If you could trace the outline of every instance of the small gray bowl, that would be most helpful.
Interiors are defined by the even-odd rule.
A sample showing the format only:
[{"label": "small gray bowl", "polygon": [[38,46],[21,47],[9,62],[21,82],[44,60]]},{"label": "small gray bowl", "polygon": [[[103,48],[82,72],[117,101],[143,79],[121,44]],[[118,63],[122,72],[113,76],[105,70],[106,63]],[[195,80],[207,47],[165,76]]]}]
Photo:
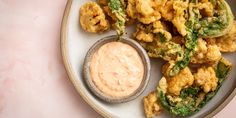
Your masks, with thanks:
[{"label": "small gray bowl", "polygon": [[[121,37],[121,40],[117,40],[117,36],[116,35],[112,35],[101,39],[94,44],[89,50],[86,55],[83,67],[83,71],[84,81],[87,85],[87,86],[91,91],[92,93],[102,100],[109,103],[121,103],[130,101],[136,98],[143,92],[147,85],[149,81],[150,73],[150,61],[148,56],[146,52],[141,45],[134,40],[126,37]],[[144,67],[144,74],[143,79],[139,87],[135,92],[128,96],[121,98],[114,98],[107,95],[100,91],[93,82],[90,73],[90,62],[94,53],[103,45],[110,42],[115,42],[118,41],[129,45],[136,49],[142,60]]]}]

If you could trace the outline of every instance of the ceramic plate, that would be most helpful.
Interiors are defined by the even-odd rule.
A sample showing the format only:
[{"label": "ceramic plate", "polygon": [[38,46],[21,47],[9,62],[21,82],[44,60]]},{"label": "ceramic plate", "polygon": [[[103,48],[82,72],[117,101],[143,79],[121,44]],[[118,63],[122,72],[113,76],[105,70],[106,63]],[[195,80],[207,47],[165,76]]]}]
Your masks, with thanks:
[{"label": "ceramic plate", "polygon": [[[68,0],[63,20],[61,32],[61,46],[64,63],[68,74],[72,82],[79,93],[90,106],[103,116],[106,117],[134,118],[141,118],[145,117],[144,115],[142,103],[142,98],[155,89],[158,82],[161,77],[160,69],[163,63],[161,60],[155,59],[151,59],[151,77],[147,87],[145,90],[138,98],[126,103],[118,104],[109,104],[102,101],[95,97],[89,90],[86,86],[83,80],[82,72],[84,59],[87,52],[92,45],[98,40],[102,38],[107,36],[117,34],[113,31],[102,34],[93,34],[84,32],[81,28],[79,24],[79,9],[81,5],[92,0]],[[223,85],[217,94],[202,110],[191,116],[191,117],[195,118],[204,117],[212,117],[226,106],[229,102],[236,94],[236,72],[235,74],[236,66],[236,53],[231,53],[223,55],[233,63],[233,71]],[[236,0],[228,0],[235,15],[236,11],[236,7],[232,6],[236,4]],[[163,113],[157,118],[162,118],[173,117],[167,113]],[[134,28],[130,27],[126,30],[128,31],[128,37]]]}]

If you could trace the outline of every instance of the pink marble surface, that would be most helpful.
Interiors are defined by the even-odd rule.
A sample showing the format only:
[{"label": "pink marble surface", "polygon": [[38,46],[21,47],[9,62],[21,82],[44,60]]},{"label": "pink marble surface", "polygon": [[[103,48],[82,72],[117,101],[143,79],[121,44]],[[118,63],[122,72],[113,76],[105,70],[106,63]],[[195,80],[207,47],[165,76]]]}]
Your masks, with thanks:
[{"label": "pink marble surface", "polygon": [[[0,118],[95,118],[100,117],[97,113],[90,108],[77,93],[68,79],[62,61],[60,50],[60,26],[63,13],[66,4],[66,0],[0,0]],[[228,106],[214,117],[219,118],[224,117],[233,118],[236,113],[232,111],[236,108],[236,97]]]}]

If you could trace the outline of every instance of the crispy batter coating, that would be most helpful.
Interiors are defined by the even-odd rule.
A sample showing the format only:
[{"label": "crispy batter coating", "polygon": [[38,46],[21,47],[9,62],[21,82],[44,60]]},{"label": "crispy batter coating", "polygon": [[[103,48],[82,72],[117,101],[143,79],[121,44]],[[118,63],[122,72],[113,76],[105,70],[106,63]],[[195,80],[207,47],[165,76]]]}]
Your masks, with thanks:
[{"label": "crispy batter coating", "polygon": [[167,97],[170,101],[174,103],[178,103],[179,102],[183,100],[179,97],[177,96],[175,96],[167,95]]},{"label": "crispy batter coating", "polygon": [[194,82],[197,86],[201,86],[203,89],[205,93],[207,93],[211,91],[214,91],[216,89],[218,81],[218,77],[217,79],[214,69],[211,67],[201,67],[203,68],[199,68],[197,72],[197,73],[194,74]]},{"label": "crispy batter coating", "polygon": [[159,12],[154,12],[152,15],[148,16],[139,16],[138,19],[139,21],[145,24],[149,24],[154,22],[160,19],[161,17],[161,16]]},{"label": "crispy batter coating", "polygon": [[[105,5],[102,7],[106,15],[111,18],[110,25],[111,23],[112,28],[116,29],[114,28],[116,27],[115,24],[118,19],[120,17],[118,16],[114,13],[112,13],[112,11],[109,7],[107,3],[106,5]],[[126,20],[125,24],[126,26],[133,25],[135,21],[133,18],[129,17],[129,15],[127,15],[125,20]],[[126,0],[121,0],[121,4],[125,7],[124,8],[128,9],[128,1]],[[123,11],[126,12],[126,16],[128,13],[128,11]],[[132,9],[129,11],[133,12],[133,9]],[[131,4],[130,6],[132,6]]]},{"label": "crispy batter coating", "polygon": [[[149,56],[150,57],[161,58],[168,62],[162,67],[163,76],[159,82],[157,90],[152,92],[143,98],[144,109],[146,117],[153,117],[159,115],[162,109],[159,99],[161,95],[157,96],[157,91],[160,90],[165,94],[169,102],[178,103],[183,99],[181,90],[191,87],[195,87],[202,89],[196,101],[196,105],[198,106],[208,93],[216,90],[218,82],[214,68],[215,64],[222,58],[221,52],[236,52],[236,20],[232,29],[225,35],[220,37],[214,38],[202,39],[204,33],[207,35],[211,33],[214,28],[220,30],[224,27],[222,22],[228,21],[224,17],[218,21],[218,15],[221,16],[221,11],[217,10],[223,6],[214,4],[219,1],[213,0],[199,0],[195,3],[188,0],[120,0],[114,2],[118,2],[111,7],[111,1],[109,4],[109,0],[97,0],[99,5],[94,2],[88,2],[80,8],[80,24],[85,31],[93,33],[100,33],[109,30],[110,25],[117,29],[123,33],[121,29],[125,29],[125,25],[137,23],[136,31],[133,36],[146,50]],[[170,76],[171,69],[175,68],[179,73],[174,76]],[[189,59],[193,65],[186,67],[189,63]],[[106,19],[106,15],[110,21],[110,24]],[[215,19],[217,23],[213,22]],[[197,41],[197,47],[196,44],[196,39]],[[207,64],[203,66],[202,64]]]},{"label": "crispy batter coating", "polygon": [[[156,58],[161,58],[167,61],[177,61],[182,59],[183,58],[183,54],[184,50],[180,45],[171,41],[169,41],[165,42],[165,40],[162,35],[158,34],[156,35],[155,35],[152,42],[147,42],[147,40],[142,41],[144,39],[140,39],[141,41],[139,41],[140,43],[146,50],[149,56],[149,57]],[[135,37],[139,36],[135,34],[137,36]]]},{"label": "crispy batter coating", "polygon": [[165,37],[166,41],[169,41],[172,37],[171,33],[169,32],[168,32],[166,24],[162,23],[164,22],[159,21],[155,21],[154,23],[153,21],[153,26],[154,30],[153,28],[153,33],[159,33],[163,35]]},{"label": "crispy batter coating", "polygon": [[168,21],[172,21],[173,17],[174,19],[174,14],[173,1],[167,1],[160,9],[161,14],[164,19]]},{"label": "crispy batter coating", "polygon": [[150,27],[152,26],[146,26],[142,24],[138,24],[136,28],[136,32],[133,34],[133,38],[134,36],[137,40],[147,42],[152,42],[154,39],[154,33],[152,33],[152,29]]},{"label": "crispy batter coating", "polygon": [[156,1],[150,0],[128,0],[128,4],[126,9],[127,15],[129,18],[134,19],[139,19],[137,20],[144,24],[149,24],[154,22],[160,19],[161,17],[161,15],[157,9],[155,9],[156,5],[155,4]]},{"label": "crispy batter coating", "polygon": [[159,11],[155,10],[153,6],[154,5],[152,0],[136,0],[136,9],[139,14],[138,15],[138,20],[143,23],[145,24],[149,24],[158,20],[161,18],[161,13],[160,15]]},{"label": "crispy batter coating", "polygon": [[172,21],[173,25],[176,27],[178,32],[183,36],[185,36],[187,33],[185,24],[186,20],[186,18],[184,16],[185,12],[183,11],[186,11],[188,7],[188,1],[184,1],[186,2],[179,0],[177,0],[173,2],[174,16],[174,17]]},{"label": "crispy batter coating", "polygon": [[212,3],[208,1],[203,1],[199,3],[199,5],[198,3],[196,7],[200,10],[202,16],[207,17],[212,17],[214,14],[214,7]]},{"label": "crispy batter coating", "polygon": [[108,1],[107,3],[108,0],[97,0],[100,5],[108,5]]},{"label": "crispy batter coating", "polygon": [[192,85],[194,81],[194,78],[189,68],[187,67],[185,68],[179,72],[176,76],[169,78],[167,78],[168,88],[167,87],[168,93],[169,93],[173,95],[180,95],[180,91],[184,88],[188,87]]},{"label": "crispy batter coating", "polygon": [[87,3],[82,6],[81,5],[80,12],[80,23],[83,29],[88,32],[95,33],[103,32],[109,29],[109,22],[105,19],[105,15],[100,7],[97,3],[93,2],[87,2]]},{"label": "crispy batter coating", "polygon": [[140,14],[144,16],[148,16],[154,13],[154,9],[152,8],[152,4],[151,0],[136,0],[136,9]]},{"label": "crispy batter coating", "polygon": [[176,27],[178,32],[183,36],[185,36],[187,33],[185,24],[186,20],[186,19],[184,15],[186,10],[187,10],[188,6],[188,1],[177,0],[173,1],[171,0],[169,1],[162,1],[166,4],[162,4],[162,5],[159,10],[161,14],[162,17],[167,21],[168,21],[172,22],[175,27]]},{"label": "crispy batter coating", "polygon": [[128,0],[128,4],[126,10],[128,16],[132,19],[136,19],[138,14],[136,10],[136,0]]},{"label": "crispy batter coating", "polygon": [[234,25],[230,31],[230,32],[225,35],[221,37],[210,39],[206,39],[206,41],[210,44],[216,44],[219,48],[221,52],[235,52],[236,50],[236,22],[235,20]]},{"label": "crispy batter coating", "polygon": [[165,18],[163,19],[172,22],[177,29],[179,33],[183,36],[184,36],[187,34],[185,25],[186,19],[184,16],[185,12],[186,11],[188,6],[188,2],[186,1],[178,0],[174,1],[160,0],[128,0],[128,5],[126,11],[128,16],[133,19],[137,19],[144,24],[149,24],[154,22],[160,20],[160,18]]},{"label": "crispy batter coating", "polygon": [[178,44],[182,45],[186,42],[185,41],[184,37],[180,36],[175,36],[170,40]]},{"label": "crispy batter coating", "polygon": [[163,92],[164,93],[168,92],[167,91],[167,87],[168,87],[167,81],[165,77],[162,77],[161,80],[160,80],[158,85],[159,87]]},{"label": "crispy batter coating", "polygon": [[205,58],[205,54],[207,53],[207,48],[206,44],[208,44],[202,39],[198,39],[198,45],[195,53],[191,60],[192,63],[203,63]]},{"label": "crispy batter coating", "polygon": [[216,46],[218,45],[208,45],[208,49],[206,55],[206,60],[209,62],[216,62],[220,60],[222,56],[218,47]]},{"label": "crispy batter coating", "polygon": [[147,42],[152,42],[154,39],[155,38],[154,35],[159,33],[163,35],[166,41],[169,41],[172,37],[171,33],[167,31],[167,29],[165,25],[165,24],[160,21],[157,21],[153,22],[154,23],[148,25],[142,24],[138,24],[136,28],[136,32],[133,35],[137,40]]},{"label": "crispy batter coating", "polygon": [[157,95],[156,91],[154,91],[150,93],[149,92],[148,96],[144,97],[143,100],[145,114],[147,118],[149,118],[159,115],[162,110],[161,106],[157,97]]},{"label": "crispy batter coating", "polygon": [[134,34],[137,40],[141,40],[147,42],[152,42],[154,37],[154,34],[152,33],[146,33],[145,31],[138,29],[135,34]]},{"label": "crispy batter coating", "polygon": [[104,6],[103,9],[106,14],[110,17],[111,17],[113,21],[116,21],[117,19],[116,15],[112,13],[112,12],[108,6]]},{"label": "crispy batter coating", "polygon": [[218,46],[214,44],[212,45],[208,45],[205,40],[201,39],[198,39],[198,46],[194,55],[191,60],[191,63],[200,64],[204,63],[213,64],[220,60],[222,56],[218,47],[216,47]]}]

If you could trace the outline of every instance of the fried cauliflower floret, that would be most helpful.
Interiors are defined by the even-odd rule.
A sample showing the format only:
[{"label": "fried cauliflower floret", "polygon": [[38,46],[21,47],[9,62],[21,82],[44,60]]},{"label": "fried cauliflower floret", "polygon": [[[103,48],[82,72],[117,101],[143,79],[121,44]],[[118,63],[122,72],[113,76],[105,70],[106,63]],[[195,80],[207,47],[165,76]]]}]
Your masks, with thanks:
[{"label": "fried cauliflower floret", "polygon": [[81,5],[80,12],[80,23],[83,29],[88,32],[95,33],[101,32],[105,31],[109,29],[109,23],[105,18],[105,13],[104,15],[103,11],[97,3],[93,2],[87,2],[87,3],[82,6]]},{"label": "fried cauliflower floret", "polygon": [[128,4],[126,10],[127,16],[131,18],[132,19],[136,19],[137,17],[137,13],[138,15],[136,8],[136,0],[128,0]]},{"label": "fried cauliflower floret", "polygon": [[211,2],[205,1],[201,2],[203,3],[199,3],[195,6],[200,10],[202,16],[208,17],[212,17],[214,14],[214,7]]},{"label": "fried cauliflower floret", "polygon": [[216,89],[218,81],[218,77],[217,79],[214,69],[211,67],[204,67],[199,69],[198,69],[197,73],[194,74],[194,82],[197,86],[201,86],[205,93],[207,93],[211,91],[214,91]]},{"label": "fried cauliflower floret", "polygon": [[139,16],[138,19],[139,21],[145,24],[149,24],[158,20],[161,18],[161,14],[158,12],[154,12],[152,15],[148,16]]},{"label": "fried cauliflower floret", "polygon": [[162,110],[161,106],[157,97],[157,94],[155,90],[154,92],[152,92],[147,96],[143,98],[144,109],[146,117],[149,118],[159,115]]},{"label": "fried cauliflower floret", "polygon": [[154,3],[153,0],[136,0],[136,10],[138,14],[138,15],[137,19],[141,22],[145,24],[149,24],[160,19],[161,17],[161,15],[158,10],[154,9],[154,5],[153,7]]},{"label": "fried cauliflower floret", "polygon": [[220,60],[221,56],[221,54],[219,48],[215,45],[207,45],[206,41],[205,41],[202,39],[198,39],[198,46],[194,55],[193,56],[191,60],[191,63],[199,64],[206,63],[214,63]]},{"label": "fried cauliflower floret", "polygon": [[174,17],[172,21],[173,25],[176,27],[178,32],[183,36],[185,36],[187,33],[185,24],[186,20],[184,16],[185,14],[186,9],[187,11],[188,6],[188,2],[180,1],[181,0],[176,0],[175,2],[174,0],[173,6],[174,12],[175,10],[174,15]]},{"label": "fried cauliflower floret", "polygon": [[[156,46],[156,52],[160,53],[159,54],[159,58],[160,57],[165,60],[168,61],[178,61],[182,59],[183,59],[184,50],[180,45],[175,43],[171,41],[170,41],[166,43],[159,43],[157,48]],[[156,56],[154,52],[154,54],[150,52],[148,52],[148,53],[150,57],[154,57]]]},{"label": "fried cauliflower floret", "polygon": [[154,9],[152,8],[152,4],[151,0],[135,0],[137,1],[136,4],[136,8],[139,13],[144,16],[148,16],[154,13]]},{"label": "fried cauliflower floret", "polygon": [[131,19],[138,19],[138,21],[142,22],[144,24],[149,24],[154,22],[160,19],[161,17],[161,13],[160,15],[158,8],[157,10],[159,4],[166,0],[157,0],[159,1],[151,0],[128,0],[128,4],[126,10],[127,16]]},{"label": "fried cauliflower floret", "polygon": [[236,50],[236,22],[235,20],[234,25],[230,31],[230,32],[225,35],[221,37],[210,39],[206,39],[209,44],[214,44],[218,46],[221,52],[235,52]]},{"label": "fried cauliflower floret", "polygon": [[187,67],[185,68],[179,72],[176,76],[169,78],[167,78],[168,88],[167,87],[168,93],[169,93],[173,95],[180,95],[180,91],[184,88],[186,88],[192,85],[194,81],[194,78],[189,68]]}]

